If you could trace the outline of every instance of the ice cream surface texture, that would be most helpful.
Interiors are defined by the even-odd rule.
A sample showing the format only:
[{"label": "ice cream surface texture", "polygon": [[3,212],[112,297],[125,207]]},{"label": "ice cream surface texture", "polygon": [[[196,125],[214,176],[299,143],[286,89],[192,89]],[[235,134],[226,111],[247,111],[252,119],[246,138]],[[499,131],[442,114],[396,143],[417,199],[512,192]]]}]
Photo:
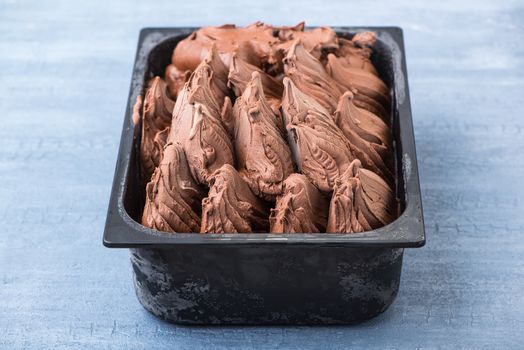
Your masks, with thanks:
[{"label": "ice cream surface texture", "polygon": [[376,229],[394,221],[398,215],[398,202],[395,191],[396,178],[391,106],[393,101],[390,88],[381,77],[382,68],[374,65],[374,48],[378,39],[374,32],[360,32],[350,36],[340,36],[330,27],[306,29],[303,21],[294,26],[274,26],[258,22],[245,27],[228,24],[216,27],[203,27],[178,42],[164,71],[164,77],[154,76],[147,81],[144,95],[138,97],[133,110],[133,122],[140,125],[140,177],[145,189],[145,200],[141,223],[149,228],[170,233],[232,234],[241,233],[357,233]]}]

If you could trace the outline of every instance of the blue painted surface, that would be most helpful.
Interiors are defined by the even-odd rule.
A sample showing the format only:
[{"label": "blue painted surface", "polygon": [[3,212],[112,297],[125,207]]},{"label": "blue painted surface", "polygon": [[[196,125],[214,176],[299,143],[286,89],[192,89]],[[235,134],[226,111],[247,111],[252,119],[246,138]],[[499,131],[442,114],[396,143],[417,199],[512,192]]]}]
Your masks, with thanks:
[{"label": "blue painted surface", "polygon": [[[524,121],[523,117],[524,63],[524,7],[522,3],[485,1],[422,3],[398,2],[394,7],[383,1],[352,4],[342,1],[322,2],[274,1],[238,6],[242,1],[222,3],[187,1],[144,1],[133,4],[122,1],[0,1],[0,217],[3,227],[0,236],[0,348],[106,349],[291,348],[357,349],[522,348],[524,325],[524,180]],[[246,24],[258,19],[276,24],[291,24],[305,18],[310,25],[398,25],[404,28],[428,242],[425,248],[406,251],[400,294],[391,309],[374,320],[353,327],[179,327],[159,321],[142,309],[134,295],[127,251],[102,248],[101,240],[139,28],[147,26],[183,26],[230,23]]]}]

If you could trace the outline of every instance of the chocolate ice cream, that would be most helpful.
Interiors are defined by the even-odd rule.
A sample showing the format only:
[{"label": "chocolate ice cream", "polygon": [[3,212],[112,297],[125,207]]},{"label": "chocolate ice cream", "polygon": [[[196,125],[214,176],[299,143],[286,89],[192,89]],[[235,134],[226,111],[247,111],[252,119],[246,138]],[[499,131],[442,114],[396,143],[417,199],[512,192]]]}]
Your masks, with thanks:
[{"label": "chocolate ice cream", "polygon": [[338,100],[344,91],[344,88],[335,81],[326,71],[322,63],[307,51],[301,41],[297,40],[293,44],[289,50],[284,61],[285,65],[285,70],[286,76],[290,78],[297,87],[306,94],[314,98],[325,108],[331,113],[335,111]]},{"label": "chocolate ice cream", "polygon": [[159,77],[155,77],[150,82],[144,99],[142,115],[142,134],[140,152],[140,156],[142,168],[142,178],[147,183],[155,169],[159,164],[162,157],[162,152],[171,123],[172,114],[175,102],[168,96],[166,83]]},{"label": "chocolate ice cream", "polygon": [[282,195],[277,197],[275,208],[271,210],[270,221],[270,233],[302,233],[307,232],[311,233],[325,232],[328,217],[329,201],[308,179],[307,177],[301,174],[292,174],[285,180]]},{"label": "chocolate ice cream", "polygon": [[210,177],[210,188],[208,196],[202,202],[202,220],[201,233],[235,233],[268,232],[269,228],[269,208],[268,204],[254,195],[247,184],[242,179],[234,167],[226,163]]},{"label": "chocolate ice cream", "polygon": [[147,185],[146,190],[146,202],[142,217],[142,224],[148,227],[167,232],[199,232],[201,220],[199,215],[201,210],[200,203],[205,194],[193,179],[190,172],[182,146],[175,143],[170,143],[165,147],[163,159],[160,164],[156,169],[151,180]]},{"label": "chocolate ice cream", "polygon": [[133,121],[142,123],[140,155],[142,176],[147,185],[142,224],[166,232],[236,233],[302,233],[325,232],[353,233],[376,229],[393,221],[397,215],[397,201],[393,190],[395,182],[394,149],[391,130],[391,91],[372,62],[377,36],[371,32],[360,32],[351,37],[340,37],[328,26],[305,31],[304,22],[291,26],[273,26],[258,22],[243,28],[229,25],[201,28],[178,43],[165,70],[165,81],[158,76],[151,80],[142,103],[139,97],[134,108]]},{"label": "chocolate ice cream", "polygon": [[350,144],[340,129],[335,123],[331,115],[310,96],[300,91],[290,79],[286,77],[283,84],[285,89],[282,108],[286,127],[289,133],[289,143],[299,170],[308,177],[311,182],[321,190],[325,192],[331,192],[336,179],[346,170],[353,158],[350,148]]},{"label": "chocolate ice cream", "polygon": [[390,186],[379,176],[373,172],[362,168],[359,160],[354,160],[342,176],[336,180],[330,207],[327,232],[334,233],[355,233],[372,230],[388,224],[396,218],[397,214],[397,204],[394,193]]},{"label": "chocolate ice cream", "polygon": [[341,63],[341,59],[336,57],[334,54],[329,54],[326,69],[333,78],[338,83],[348,90],[354,88],[359,92],[354,99],[358,106],[366,109],[373,113],[382,117],[385,121],[389,121],[390,96],[389,89],[383,81],[376,75],[364,69],[356,68],[352,66]]},{"label": "chocolate ice cream", "polygon": [[167,66],[165,73],[165,80],[167,84],[170,97],[175,100],[179,92],[184,86],[191,74],[190,70],[182,71],[178,70],[173,64]]},{"label": "chocolate ice cream", "polygon": [[[169,140],[179,142],[184,148],[192,175],[200,184],[207,184],[209,175],[225,164],[234,164],[234,152],[232,143],[222,120],[230,118],[222,114],[231,112],[230,108],[222,109],[219,104],[220,93],[219,89],[214,90],[212,81],[216,79],[208,63],[202,62],[197,68],[184,88],[178,96],[173,113],[172,126]],[[226,106],[230,103],[226,102]]]},{"label": "chocolate ice cream", "polygon": [[253,24],[244,28],[238,28],[234,25],[228,24],[218,27],[204,27],[193,33],[187,38],[178,43],[173,53],[172,62],[179,70],[195,70],[198,65],[207,55],[212,45],[215,44],[222,60],[227,67],[229,67],[233,53],[237,53],[244,60],[256,66],[260,66],[264,63],[273,63],[277,60],[275,59],[273,46],[278,45],[279,39],[273,36],[273,27],[259,22]]},{"label": "chocolate ice cream", "polygon": [[338,38],[335,31],[328,27],[321,27],[305,31],[304,30],[304,22],[300,22],[297,26],[291,27],[281,27],[278,31],[278,36],[283,42],[277,46],[286,53],[296,40],[299,40],[306,50],[316,58],[320,59],[323,53],[336,50],[339,46],[338,42]]},{"label": "chocolate ice cream", "polygon": [[274,112],[275,113],[280,114],[280,108],[283,91],[283,84],[275,78],[265,72],[261,69],[244,61],[235,54],[232,57],[230,69],[228,79],[229,77],[229,84],[237,97],[241,96],[251,79],[253,72],[258,72],[259,74],[263,89],[265,95],[268,103]]},{"label": "chocolate ice cream", "polygon": [[393,175],[390,169],[391,145],[391,135],[390,130],[386,123],[377,116],[364,109],[357,107],[354,103],[354,93],[348,90],[341,98],[334,116],[336,123],[349,141],[352,154],[359,159],[365,168],[371,170],[386,179],[392,179]]},{"label": "chocolate ice cream", "polygon": [[252,77],[241,97],[237,98],[234,108],[234,144],[239,172],[255,194],[267,200],[273,201],[282,191],[282,183],[294,170],[290,151],[281,127],[281,121],[270,107],[264,93],[261,75],[258,71],[254,71]]}]

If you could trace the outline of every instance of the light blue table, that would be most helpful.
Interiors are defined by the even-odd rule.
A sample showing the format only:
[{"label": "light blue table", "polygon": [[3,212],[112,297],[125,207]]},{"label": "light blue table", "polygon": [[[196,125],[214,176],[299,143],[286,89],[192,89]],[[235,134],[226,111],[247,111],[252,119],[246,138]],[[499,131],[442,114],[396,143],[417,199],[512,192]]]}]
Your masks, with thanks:
[{"label": "light blue table", "polygon": [[[467,348],[482,349],[523,348],[524,320],[524,39],[524,6],[516,2],[475,1],[434,4],[411,4],[404,0],[395,7],[388,6],[389,1],[354,4],[344,2],[261,1],[252,5],[199,3],[195,1],[175,1],[128,3],[121,1],[0,1],[0,216],[3,227],[0,234],[0,348],[55,349],[216,349],[237,348],[408,349]],[[424,249],[406,251],[400,294],[392,307],[378,318],[354,327],[274,327],[226,328],[180,327],[161,322],[143,310],[134,296],[127,250],[108,250],[101,245],[102,234],[139,28],[147,26],[188,26],[229,22],[244,24],[260,19],[275,24],[292,24],[304,18],[311,25],[398,25],[404,27],[428,242]]]}]

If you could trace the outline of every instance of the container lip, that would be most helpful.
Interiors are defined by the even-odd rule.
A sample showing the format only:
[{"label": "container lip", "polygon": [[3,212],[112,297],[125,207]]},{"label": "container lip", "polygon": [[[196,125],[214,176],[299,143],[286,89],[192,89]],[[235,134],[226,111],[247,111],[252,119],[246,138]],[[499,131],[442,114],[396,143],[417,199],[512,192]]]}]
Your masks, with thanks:
[{"label": "container lip", "polygon": [[143,226],[130,217],[124,206],[124,196],[127,182],[131,151],[134,141],[134,126],[132,120],[132,110],[135,99],[141,93],[142,83],[137,83],[143,79],[145,63],[151,49],[161,42],[169,38],[190,33],[198,28],[178,27],[143,28],[140,32],[118,156],[103,238],[103,245],[110,248],[138,248],[142,247],[159,248],[177,245],[257,245],[262,244],[330,246],[347,247],[390,247],[395,248],[422,247],[425,243],[425,233],[412,120],[402,28],[391,26],[372,26],[356,27],[334,26],[335,32],[352,34],[362,31],[373,31],[377,33],[377,37],[394,52],[393,59],[395,79],[395,92],[398,97],[398,113],[402,124],[400,138],[403,151],[402,160],[406,197],[406,207],[402,214],[393,222],[376,230],[353,234],[309,233],[280,234],[260,233],[209,234],[187,233],[166,234]]}]

